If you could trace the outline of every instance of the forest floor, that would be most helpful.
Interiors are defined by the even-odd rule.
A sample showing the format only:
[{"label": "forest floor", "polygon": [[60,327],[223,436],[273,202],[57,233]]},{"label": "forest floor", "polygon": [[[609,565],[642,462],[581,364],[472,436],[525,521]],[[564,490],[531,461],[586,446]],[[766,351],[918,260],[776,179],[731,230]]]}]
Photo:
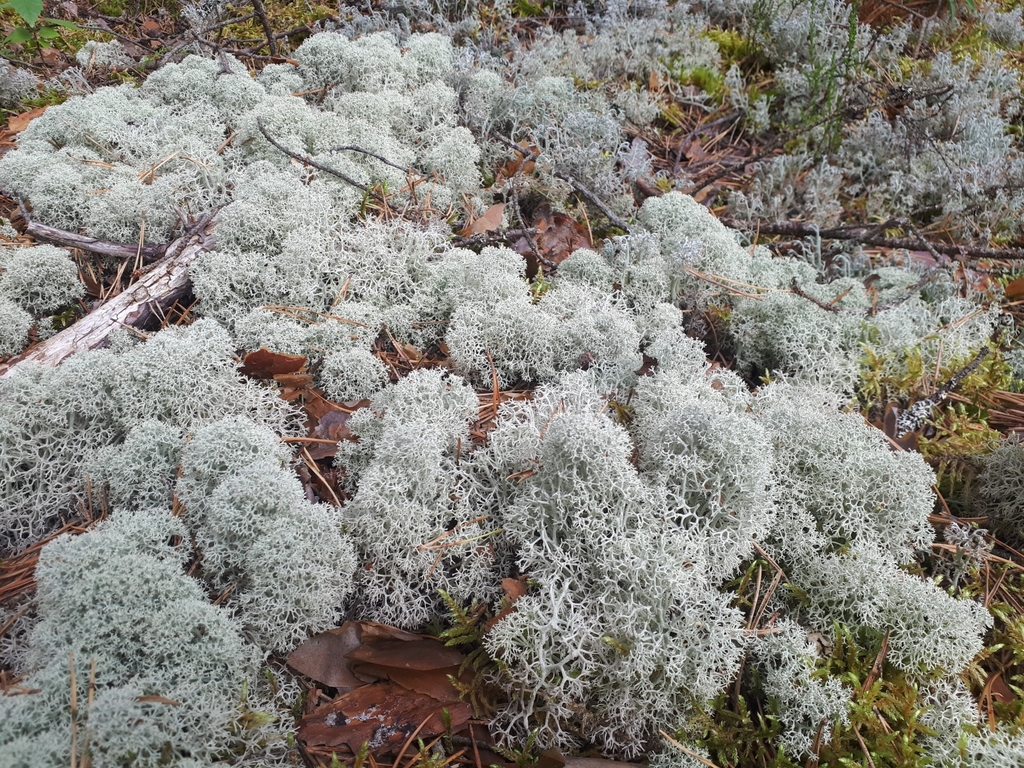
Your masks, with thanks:
[{"label": "forest floor", "polygon": [[[302,647],[287,661],[311,680],[298,731],[305,758],[313,765],[337,766],[339,753],[354,767],[390,765],[394,768],[501,765],[522,768],[562,768],[567,759],[555,752],[539,753],[530,743],[515,751],[497,749],[469,705],[447,713],[455,722],[439,723],[437,703],[459,692],[486,696],[472,684],[481,633],[494,616],[453,607],[453,624],[441,635],[452,647],[421,646],[422,637],[368,623],[347,624]],[[963,243],[939,215],[917,226],[906,222],[865,222],[857,199],[846,199],[839,223],[824,229],[801,219],[734,221],[728,194],[751,189],[758,163],[785,155],[800,131],[777,127],[759,134],[746,129],[739,113],[725,101],[710,111],[652,76],[646,88],[666,106],[651,125],[633,127],[630,138],[643,140],[651,157],[652,177],[638,181],[632,191],[637,203],[670,190],[672,179],[685,174],[688,193],[722,219],[780,254],[801,253],[816,236],[822,259],[854,242],[870,263],[946,264],[963,292],[1002,288],[1001,308],[1012,328],[1024,322],[1024,239]],[[996,621],[965,677],[986,722],[1024,729],[1024,556],[1020,539],[1004,534],[986,517],[973,515],[967,500],[978,459],[996,439],[1024,431],[1024,393],[1004,369],[975,380],[968,390],[952,389],[919,431],[899,441],[901,449],[919,450],[938,473],[938,503],[931,521],[940,531],[954,520],[987,531],[980,563],[960,589],[989,605]],[[137,64],[113,71],[77,67],[83,90],[119,83],[140,83],[161,64],[198,41],[178,4],[153,0],[47,1],[45,18],[27,28],[25,41],[0,43],[0,55],[48,81],[77,66],[74,53],[88,40],[118,40]],[[341,505],[346,495],[332,462],[338,441],[349,437],[346,421],[367,402],[333,403],[315,388],[302,357],[259,351],[241,359],[243,375],[277,381],[282,398],[302,404],[309,421],[298,472],[311,498]],[[269,63],[289,63],[288,54],[323,23],[353,9],[277,0],[225,6],[225,21],[200,45],[235,57],[255,72]],[[526,212],[527,224],[505,238],[541,280],[578,248],[594,246],[617,231],[611,221],[591,222],[582,203],[570,211],[538,206]],[[340,712],[361,703],[332,693],[354,674],[358,687],[368,679],[390,678],[394,692],[389,714],[402,737],[368,751],[359,729],[324,744],[312,714],[332,705]],[[771,729],[765,716],[749,712],[741,697],[726,694],[707,743],[718,748],[706,765],[771,765],[780,756],[752,748],[737,758],[733,739],[753,746]],[[73,251],[87,295],[61,321],[68,327],[127,291],[142,275],[140,267],[115,269],[92,252]],[[869,1],[859,4],[860,21],[881,27],[895,21],[939,18],[958,11],[951,0]],[[573,23],[562,3],[517,1],[511,24],[494,34],[516,35],[527,44],[538,28],[566,29]],[[16,603],[34,590],[34,569],[46,540],[0,563],[0,603]],[[443,346],[423,351],[383,341],[374,349],[396,380],[413,370],[448,365]],[[834,661],[861,691],[873,687],[887,647],[858,647],[852,638]],[[29,121],[66,96],[52,90],[3,110],[0,153],[13,149]],[[454,218],[451,237],[457,242],[500,241],[503,205],[480,216]],[[479,393],[481,412],[471,434],[483,444],[502,403],[529,397],[529,387],[501,390],[495,377],[493,389]],[[196,297],[187,289],[140,333],[193,322]],[[883,712],[896,712],[905,728],[913,729],[903,692],[894,686],[879,693],[871,705],[883,732],[887,727]],[[729,369],[735,363],[731,349],[718,338],[722,319],[708,314],[703,340],[712,363]],[[26,246],[39,242],[17,201],[0,195],[0,217],[8,218],[20,234],[9,242]],[[857,730],[850,730],[831,754],[847,756],[841,765],[876,765]],[[489,169],[492,179],[530,172],[535,148],[522,146],[503,165]],[[903,389],[922,401],[946,384],[936,371],[924,371]],[[920,569],[938,575],[961,554],[950,544],[938,543]],[[897,441],[882,400],[862,400],[864,416]],[[968,44],[975,33],[969,20],[921,57]],[[102,501],[53,535],[83,532],[104,515]],[[13,3],[0,13],[0,33],[26,28]],[[445,762],[435,765],[431,745],[455,737]],[[507,611],[525,588],[506,578]],[[19,678],[2,670],[2,690],[17,690]],[[29,356],[43,343],[30,336]],[[410,735],[400,729],[409,722],[420,726]],[[593,768],[576,758],[568,758],[575,768]],[[361,11],[384,9],[376,0]],[[771,73],[766,70],[762,87],[770,88]]]}]

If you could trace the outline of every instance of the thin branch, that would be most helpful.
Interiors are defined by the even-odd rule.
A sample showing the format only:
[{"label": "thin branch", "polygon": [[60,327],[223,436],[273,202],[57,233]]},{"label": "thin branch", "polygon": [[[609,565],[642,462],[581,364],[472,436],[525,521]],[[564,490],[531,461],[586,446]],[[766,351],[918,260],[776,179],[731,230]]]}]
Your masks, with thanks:
[{"label": "thin branch", "polygon": [[524,228],[520,229],[514,229],[496,230],[468,236],[455,236],[449,242],[454,247],[461,247],[482,246],[511,242],[520,238],[529,239],[537,234],[536,228]]},{"label": "thin branch", "polygon": [[929,397],[918,401],[897,415],[896,426],[896,439],[901,438],[910,433],[918,430],[931,415],[934,408],[944,401],[954,389],[958,387],[962,381],[976,370],[987,356],[993,349],[987,344],[981,348],[972,361],[954,374]]},{"label": "thin branch", "polygon": [[[414,169],[404,167],[390,161],[385,157],[355,145],[344,145],[331,148],[327,150],[328,152],[351,151],[357,152],[374,158],[389,166],[402,171],[407,174],[420,173]],[[419,175],[423,175],[421,172]]]},{"label": "thin branch", "polygon": [[208,230],[212,212],[205,217],[204,229],[185,236],[169,246],[165,257],[149,268],[127,289],[52,337],[34,346],[25,352],[0,364],[0,377],[8,375],[20,365],[28,361],[54,366],[69,356],[83,350],[97,348],[107,344],[110,333],[117,328],[127,326],[138,327],[158,317],[163,308],[171,306],[190,290],[189,268],[199,255],[208,249],[212,239]]},{"label": "thin branch", "polygon": [[841,310],[838,306],[820,300],[804,291],[798,285],[795,276],[791,283],[791,289],[794,294],[811,302],[822,309],[829,312],[838,314]]},{"label": "thin branch", "polygon": [[259,18],[267,38],[267,43],[271,56],[278,56],[278,50],[273,29],[270,23],[264,6],[262,0],[252,0],[253,9]]},{"label": "thin branch", "polygon": [[272,137],[263,124],[262,117],[257,117],[257,125],[261,133],[270,144],[289,157],[302,163],[337,177],[354,187],[362,191],[375,199],[386,207],[388,206],[387,201],[380,195],[342,172],[320,163],[304,155],[289,150]]}]

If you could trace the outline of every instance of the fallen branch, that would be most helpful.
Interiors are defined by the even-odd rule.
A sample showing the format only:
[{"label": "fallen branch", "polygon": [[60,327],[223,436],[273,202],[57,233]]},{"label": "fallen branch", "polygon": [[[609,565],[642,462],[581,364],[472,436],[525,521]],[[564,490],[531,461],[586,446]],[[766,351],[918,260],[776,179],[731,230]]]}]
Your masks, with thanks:
[{"label": "fallen branch", "polygon": [[918,431],[932,415],[933,410],[947,398],[960,384],[967,377],[979,367],[987,355],[992,352],[992,348],[986,344],[967,365],[952,375],[948,381],[941,386],[929,397],[914,403],[908,408],[899,412],[896,418],[896,439],[901,438],[912,432]]},{"label": "fallen branch", "polygon": [[1024,260],[1024,248],[998,249],[930,242],[921,237],[888,237],[877,234],[880,230],[879,225],[850,225],[827,228],[821,228],[811,222],[795,221],[765,222],[756,223],[722,219],[722,223],[733,229],[748,230],[757,225],[760,234],[793,237],[819,237],[823,239],[856,241],[866,245],[913,250],[927,249],[934,256],[938,254],[955,258],[961,256],[980,259]]},{"label": "fallen branch", "polygon": [[167,247],[167,254],[124,291],[53,337],[37,345],[27,352],[0,365],[0,376],[6,376],[28,361],[54,366],[75,353],[106,346],[111,332],[122,327],[139,328],[154,318],[161,318],[174,303],[185,296],[190,288],[189,268],[199,255],[208,249],[212,242],[209,232],[209,224],[214,214],[210,212],[196,224],[202,224],[202,229],[185,236]]},{"label": "fallen branch", "polygon": [[107,241],[51,227],[34,221],[23,204],[19,204],[22,215],[26,223],[26,232],[37,240],[43,241],[67,248],[75,248],[85,251],[122,259],[135,259],[141,256],[144,263],[152,263],[164,257],[170,248],[170,244],[149,245],[130,244]]}]

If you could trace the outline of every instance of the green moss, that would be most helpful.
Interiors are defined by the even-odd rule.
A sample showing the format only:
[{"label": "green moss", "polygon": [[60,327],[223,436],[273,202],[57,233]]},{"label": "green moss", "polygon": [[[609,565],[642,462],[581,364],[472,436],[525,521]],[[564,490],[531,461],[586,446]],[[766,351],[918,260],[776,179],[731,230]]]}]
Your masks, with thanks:
[{"label": "green moss", "polygon": [[710,27],[701,34],[716,43],[722,56],[725,70],[734,64],[739,66],[744,75],[748,76],[772,71],[773,67],[759,44],[735,30],[716,27]]}]

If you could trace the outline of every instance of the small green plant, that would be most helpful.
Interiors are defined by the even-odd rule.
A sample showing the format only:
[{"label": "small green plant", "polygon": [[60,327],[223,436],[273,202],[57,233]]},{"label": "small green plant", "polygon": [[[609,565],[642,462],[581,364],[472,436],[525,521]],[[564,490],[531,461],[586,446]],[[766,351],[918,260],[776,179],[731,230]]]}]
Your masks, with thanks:
[{"label": "small green plant", "polygon": [[518,749],[496,745],[493,747],[502,757],[511,762],[518,768],[537,768],[541,758],[536,742],[538,730],[534,728],[531,732],[524,745]]},{"label": "small green plant", "polygon": [[[451,682],[459,692],[461,697],[470,704],[476,716],[493,713],[496,708],[495,695],[497,691],[489,681],[490,674],[496,670],[497,664],[482,644],[485,631],[484,622],[488,615],[486,603],[474,603],[469,609],[465,609],[444,590],[438,590],[449,612],[451,626],[437,635],[449,647],[464,646],[468,655],[459,670],[458,676],[450,676]],[[468,682],[463,681],[466,672],[472,673],[472,679]]]},{"label": "small green plant", "polygon": [[11,10],[19,17],[22,23],[14,28],[10,34],[3,40],[3,45],[16,44],[25,44],[31,49],[38,49],[42,47],[44,41],[54,40],[60,37],[61,28],[76,30],[82,29],[78,25],[70,21],[42,17],[43,5],[43,0],[9,0],[0,4],[0,10]]}]

